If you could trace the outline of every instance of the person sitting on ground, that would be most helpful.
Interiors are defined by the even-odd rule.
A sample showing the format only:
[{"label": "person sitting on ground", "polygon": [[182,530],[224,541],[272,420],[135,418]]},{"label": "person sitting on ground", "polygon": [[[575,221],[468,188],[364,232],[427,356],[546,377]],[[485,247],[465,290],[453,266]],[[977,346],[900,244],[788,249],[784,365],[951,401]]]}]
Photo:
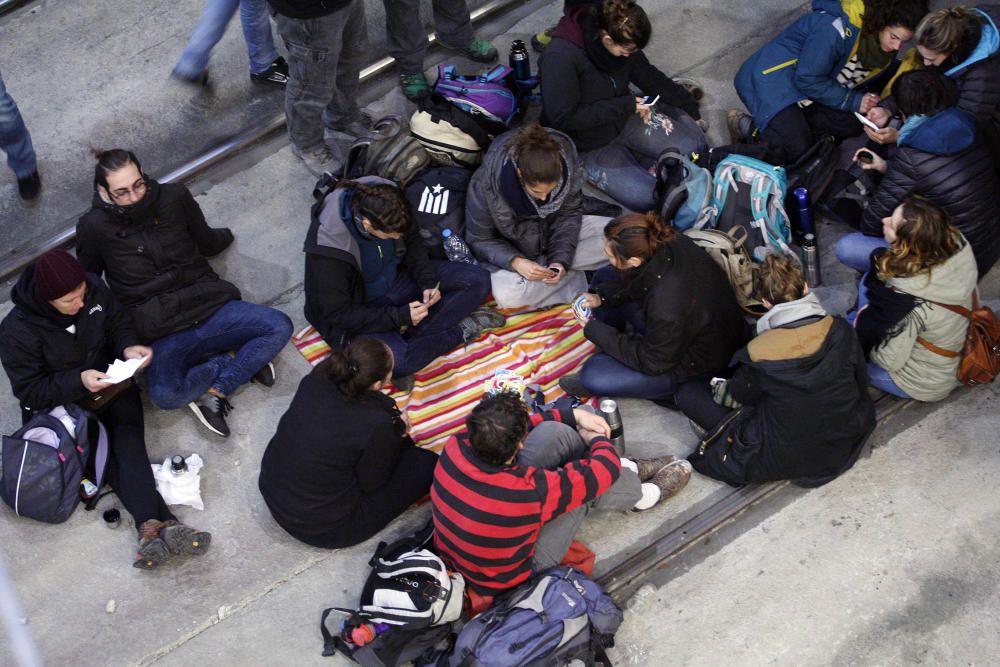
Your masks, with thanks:
[{"label": "person sitting on ground", "polygon": [[77,223],[77,255],[87,272],[104,277],[128,313],[140,341],[151,346],[155,354],[147,372],[150,400],[162,409],[176,409],[188,405],[203,426],[221,437],[231,434],[226,418],[232,408],[230,398],[237,388],[252,380],[270,388],[276,381],[272,361],[288,341],[292,332],[291,320],[279,310],[243,301],[238,288],[218,276],[205,258],[221,253],[234,241],[230,229],[209,227],[197,202],[182,184],[161,184],[145,175],[134,153],[120,149],[96,152],[93,206]]},{"label": "person sitting on ground", "polygon": [[352,181],[343,179],[314,209],[305,244],[305,316],[331,347],[341,346],[361,336],[379,338],[391,348],[395,361],[396,388],[412,388],[412,374],[462,343],[474,340],[485,330],[503,326],[505,318],[494,310],[481,306],[490,291],[489,274],[482,268],[468,263],[429,259],[403,191],[389,180],[369,175]]},{"label": "person sitting on ground", "polygon": [[612,265],[598,271],[585,298],[595,317],[585,323],[584,335],[597,346],[598,353],[586,361],[580,374],[561,377],[559,386],[575,396],[602,395],[652,399],[669,405],[680,384],[695,379],[704,380],[724,372],[733,353],[747,341],[749,331],[728,279],[711,257],[684,235],[669,227],[653,212],[642,215],[635,213],[614,218],[604,229],[604,251]]},{"label": "person sitting on ground", "polygon": [[[698,104],[691,92],[650,63],[643,51],[651,36],[651,24],[644,10],[632,0],[606,0],[598,6],[575,8],[560,20],[539,62],[543,106],[541,123],[567,134],[575,143],[581,157],[589,183],[632,210],[645,211],[653,208],[655,177],[649,172],[662,150],[672,147],[684,153],[705,151],[708,142],[698,122],[701,118]],[[656,105],[650,105],[630,91],[633,85],[643,96],[660,97]]]},{"label": "person sitting on ground", "polygon": [[393,368],[393,357],[390,348],[377,339],[364,338],[333,350],[330,356],[304,378],[262,456],[259,489],[276,522],[294,537],[310,545],[325,548],[346,548],[370,538],[417,500],[427,495],[438,456],[417,446],[409,436],[409,421],[392,399],[380,391],[389,383]]},{"label": "person sitting on ground", "polygon": [[600,232],[606,217],[582,215],[582,173],[574,146],[565,134],[533,124],[504,134],[493,141],[481,166],[472,177],[466,199],[466,237],[471,248],[483,266],[491,272],[492,294],[500,307],[543,306],[567,303],[587,285],[583,269],[594,269],[606,263],[600,249]]},{"label": "person sitting on ground", "polygon": [[732,109],[727,118],[732,142],[767,142],[768,160],[775,164],[793,163],[822,137],[830,135],[840,140],[859,134],[862,126],[852,112],[865,114],[881,100],[879,92],[896,71],[895,55],[903,43],[909,40],[927,9],[926,0],[812,0],[812,10],[801,17],[743,63],[734,80],[738,95],[751,114]]},{"label": "person sitting on ground", "polygon": [[904,119],[895,156],[889,163],[873,153],[874,160],[861,168],[886,174],[870,197],[861,219],[861,233],[852,233],[841,238],[835,250],[840,261],[861,272],[868,270],[870,251],[887,243],[883,237],[883,221],[909,194],[920,194],[946,210],[954,224],[971,244],[981,278],[1000,257],[1000,186],[988,150],[977,138],[973,117],[956,107],[957,93],[954,82],[942,74],[925,70],[902,74],[893,87],[897,106]]},{"label": "person sitting on ground", "polygon": [[468,589],[487,599],[522,583],[532,575],[557,565],[563,560],[580,525],[590,509],[617,510],[646,510],[676,494],[686,485],[692,470],[687,462],[668,455],[646,460],[622,459],[608,438],[611,432],[605,419],[584,409],[566,409],[531,415],[520,397],[511,391],[484,396],[466,420],[467,431],[451,438],[446,445],[434,473],[431,495],[435,547],[447,564],[464,575]]},{"label": "person sitting on ground", "polygon": [[[102,279],[86,272],[79,262],[63,250],[47,252],[26,267],[10,293],[14,306],[0,324],[0,357],[14,395],[20,402],[23,422],[59,406],[78,402],[111,386],[103,370],[115,359],[144,359],[140,370],[155,357],[153,350],[139,343],[128,317]],[[146,449],[142,403],[138,386],[134,383],[109,400],[96,417],[108,431],[109,453],[105,478],[133,519],[138,531],[138,546],[133,565],[138,568],[151,569],[165,563],[172,555],[205,553],[211,543],[211,534],[195,530],[178,522],[158,493]]]},{"label": "person sitting on ground", "polygon": [[[933,71],[940,71],[953,80],[959,89],[958,108],[972,115],[976,122],[977,134],[989,149],[995,168],[1000,169],[1000,31],[997,26],[1000,16],[1000,5],[982,5],[974,8],[954,7],[935,11],[925,16],[917,27],[913,40],[923,66]],[[880,130],[865,129],[866,134],[876,143],[889,144],[898,142],[898,130],[887,126],[897,109],[894,100],[890,97],[868,113],[868,118],[880,126]]]},{"label": "person sitting on ground", "polygon": [[854,323],[863,349],[870,361],[869,369],[872,385],[891,394],[923,401],[940,401],[959,385],[956,375],[969,321],[941,304],[970,308],[976,283],[976,266],[971,245],[951,223],[947,211],[921,197],[910,196],[883,220],[883,234],[889,247],[873,250],[870,269],[860,284],[857,316]]},{"label": "person sitting on ground", "polygon": [[[802,486],[817,486],[827,483],[853,465],[875,425],[874,405],[868,394],[868,378],[864,357],[853,330],[844,318],[829,315],[805,282],[798,261],[789,255],[773,253],[765,257],[757,277],[759,293],[768,312],[757,321],[757,336],[733,358],[740,365],[731,379],[714,379],[715,388],[706,382],[684,384],[676,395],[677,406],[699,427],[715,435],[708,444],[687,457],[698,472],[734,485],[789,479]],[[743,406],[737,413],[731,409],[734,401]]]}]

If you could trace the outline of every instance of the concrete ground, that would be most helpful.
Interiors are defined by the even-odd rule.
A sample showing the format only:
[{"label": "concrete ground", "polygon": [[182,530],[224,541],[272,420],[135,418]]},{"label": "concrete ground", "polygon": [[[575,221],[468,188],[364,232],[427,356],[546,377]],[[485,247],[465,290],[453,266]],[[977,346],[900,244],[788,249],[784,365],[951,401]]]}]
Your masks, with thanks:
[{"label": "concrete ground", "polygon": [[[835,483],[810,493],[792,489],[761,505],[684,555],[637,595],[620,636],[616,659],[623,664],[806,664],[991,663],[997,647],[994,573],[997,500],[984,483],[997,468],[995,394],[988,388],[958,392],[943,405],[914,408],[881,429],[875,454]],[[346,664],[320,657],[319,613],[325,606],[354,606],[377,538],[351,549],[325,551],[298,544],[273,523],[255,487],[261,453],[308,366],[290,345],[278,357],[278,384],[270,389],[247,385],[235,395],[230,439],[208,438],[188,412],[147,410],[148,449],[154,462],[176,453],[202,455],[204,512],[179,507],[181,519],[214,534],[209,554],[150,573],[129,567],[135,536],[130,527],[107,531],[98,514],[79,510],[62,526],[35,524],[0,510],[0,551],[25,611],[24,625],[49,665],[76,664],[84,654],[106,665],[154,664],[283,665]],[[65,192],[74,204],[32,210],[39,220],[72,215],[89,200],[89,161],[82,146],[87,134],[109,122],[102,143],[123,126],[121,141],[147,152],[191,151],[191,145],[174,141],[186,131],[207,140],[206,123],[180,124],[181,112],[160,98],[163,81],[191,28],[175,17],[174,4],[195,16],[198,2],[172,4],[170,8],[119,2],[90,7],[85,18],[57,3],[42,1],[0,22],[0,38],[16,32],[22,45],[52,42],[59,53],[38,57],[51,71],[66,63],[65,87],[92,85],[107,95],[148,90],[159,105],[123,104],[113,118],[63,97],[58,108],[47,99],[64,95],[61,87],[37,86],[17,92],[22,105],[42,110],[34,134],[48,137],[48,158],[66,165]],[[191,185],[212,224],[232,226],[236,243],[212,264],[251,300],[276,305],[302,326],[301,243],[307,223],[312,181],[278,136]],[[725,140],[724,110],[738,104],[730,80],[740,61],[803,8],[799,1],[767,0],[750,6],[645,3],[655,26],[649,57],[671,73],[697,77],[708,91],[703,105],[716,143]],[[697,476],[680,497],[643,515],[593,517],[580,536],[599,554],[598,571],[605,571],[665,529],[692,515],[727,491],[723,485]],[[688,453],[695,441],[684,418],[644,401],[622,401],[631,454]],[[832,242],[846,230],[826,224],[822,228],[824,299],[832,310],[843,311],[852,303],[855,276],[832,259]],[[501,49],[555,21],[561,3],[533,3],[521,8],[523,15],[496,40]],[[241,44],[234,25],[223,44],[228,62],[212,60],[224,87],[247,88]],[[127,41],[132,49],[107,64],[114,76],[97,76],[96,58],[86,67],[80,49],[116,48]],[[429,511],[424,507],[409,510],[379,537],[390,539],[422,524]],[[225,132],[237,132],[255,104],[242,91],[226,103],[239,111],[225,123]],[[16,403],[0,379],[0,432],[17,428]],[[397,90],[389,90],[368,105],[375,115],[407,108]],[[13,90],[11,57],[12,39],[0,39],[0,63]],[[984,282],[985,298],[1000,298],[1000,273],[993,271]],[[8,642],[0,642],[0,666],[14,663]],[[155,128],[148,140],[138,129]],[[0,226],[12,219],[4,208]],[[0,190],[3,202],[16,195]]]}]

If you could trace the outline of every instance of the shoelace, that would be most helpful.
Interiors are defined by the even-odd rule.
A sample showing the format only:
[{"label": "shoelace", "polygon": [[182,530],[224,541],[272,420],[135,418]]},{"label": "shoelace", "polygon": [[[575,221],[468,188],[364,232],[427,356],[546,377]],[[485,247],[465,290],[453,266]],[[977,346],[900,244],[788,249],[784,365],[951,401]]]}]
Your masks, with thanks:
[{"label": "shoelace", "polygon": [[226,417],[232,411],[233,407],[226,398],[213,394],[210,395],[215,399],[213,409],[224,417]]}]

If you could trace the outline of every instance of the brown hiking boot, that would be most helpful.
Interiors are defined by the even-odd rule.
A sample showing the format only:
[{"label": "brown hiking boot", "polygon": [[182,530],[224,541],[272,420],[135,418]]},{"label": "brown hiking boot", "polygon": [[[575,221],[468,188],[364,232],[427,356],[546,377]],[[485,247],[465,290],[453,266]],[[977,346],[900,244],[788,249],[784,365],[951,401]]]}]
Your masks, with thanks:
[{"label": "brown hiking boot", "polygon": [[727,110],[727,128],[730,135],[731,143],[746,143],[750,140],[753,129],[753,120],[751,116],[742,110],[734,109]]},{"label": "brown hiking boot", "polygon": [[207,551],[211,542],[211,533],[197,530],[173,520],[163,522],[160,532],[161,537],[172,555],[201,555]]},{"label": "brown hiking boot", "polygon": [[661,468],[649,481],[660,489],[661,494],[657,504],[662,503],[678,493],[687,485],[693,470],[691,464],[686,460],[681,459],[673,462]]},{"label": "brown hiking boot", "polygon": [[677,457],[670,455],[663,456],[649,459],[636,459],[634,461],[638,468],[638,476],[641,482],[649,482],[661,469],[677,460]]},{"label": "brown hiking boot", "polygon": [[138,546],[133,566],[140,569],[152,569],[162,564],[168,560],[171,554],[166,543],[160,533],[164,523],[160,521],[151,519],[144,522],[139,528]]}]

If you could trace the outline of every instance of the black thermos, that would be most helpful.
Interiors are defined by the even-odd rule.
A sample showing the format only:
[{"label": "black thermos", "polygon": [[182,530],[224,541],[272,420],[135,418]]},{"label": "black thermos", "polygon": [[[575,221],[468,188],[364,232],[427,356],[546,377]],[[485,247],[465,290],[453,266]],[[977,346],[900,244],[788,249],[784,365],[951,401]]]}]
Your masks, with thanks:
[{"label": "black thermos", "polygon": [[513,70],[515,80],[520,81],[527,81],[531,76],[530,56],[525,43],[523,40],[517,39],[512,42],[509,54],[509,66]]}]

